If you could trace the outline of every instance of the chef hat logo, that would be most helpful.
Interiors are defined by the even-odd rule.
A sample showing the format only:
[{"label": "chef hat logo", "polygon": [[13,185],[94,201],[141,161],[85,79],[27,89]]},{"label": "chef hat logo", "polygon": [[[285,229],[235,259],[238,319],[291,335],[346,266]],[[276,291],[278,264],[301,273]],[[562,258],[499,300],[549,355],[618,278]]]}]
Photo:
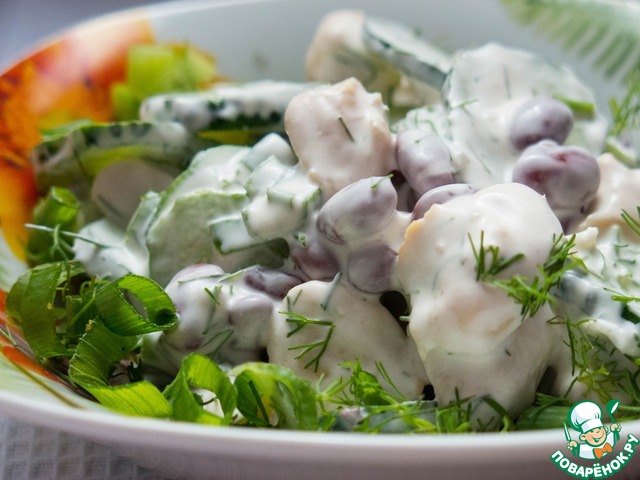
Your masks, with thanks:
[{"label": "chef hat logo", "polygon": [[604,426],[601,419],[602,417],[602,409],[595,403],[588,400],[584,400],[574,405],[570,411],[568,416],[569,423],[574,430],[586,433],[592,429]]}]

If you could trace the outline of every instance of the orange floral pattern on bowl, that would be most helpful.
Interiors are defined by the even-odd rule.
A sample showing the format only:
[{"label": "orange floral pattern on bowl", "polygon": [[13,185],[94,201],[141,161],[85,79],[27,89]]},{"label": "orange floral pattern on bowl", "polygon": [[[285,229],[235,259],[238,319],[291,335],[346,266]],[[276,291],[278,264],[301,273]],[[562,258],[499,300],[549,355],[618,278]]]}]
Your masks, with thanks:
[{"label": "orange floral pattern on bowl", "polygon": [[126,51],[133,44],[154,42],[154,35],[150,23],[140,11],[128,14],[102,18],[72,29],[25,57],[0,75],[0,227],[9,245],[19,258],[24,258],[23,247],[26,237],[25,223],[29,221],[32,208],[37,198],[37,191],[28,159],[30,150],[41,140],[40,132],[83,117],[103,122],[111,119],[110,84],[125,79]]},{"label": "orange floral pattern on bowl", "polygon": [[[38,194],[29,160],[29,152],[41,139],[40,132],[78,119],[91,119],[97,121],[107,121],[112,119],[110,96],[110,85],[125,78],[126,52],[130,45],[155,42],[150,22],[140,13],[101,18],[72,29],[29,54],[0,75],[0,229],[12,251],[20,258],[24,259],[23,247],[28,236],[24,224],[29,222]],[[19,368],[71,387],[38,363],[19,329],[6,314],[6,293],[0,290],[0,350],[3,356]]]}]

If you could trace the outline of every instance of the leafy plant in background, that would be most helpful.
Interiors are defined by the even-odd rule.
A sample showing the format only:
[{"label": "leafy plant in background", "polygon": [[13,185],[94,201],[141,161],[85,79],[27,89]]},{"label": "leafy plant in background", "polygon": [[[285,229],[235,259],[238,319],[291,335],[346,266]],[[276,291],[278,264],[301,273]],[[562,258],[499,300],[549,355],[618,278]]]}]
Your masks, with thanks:
[{"label": "leafy plant in background", "polygon": [[640,68],[640,2],[631,0],[501,0],[511,17],[522,25],[533,27],[542,35],[581,57],[590,58],[595,68],[609,77],[620,75],[627,77],[635,70]]}]

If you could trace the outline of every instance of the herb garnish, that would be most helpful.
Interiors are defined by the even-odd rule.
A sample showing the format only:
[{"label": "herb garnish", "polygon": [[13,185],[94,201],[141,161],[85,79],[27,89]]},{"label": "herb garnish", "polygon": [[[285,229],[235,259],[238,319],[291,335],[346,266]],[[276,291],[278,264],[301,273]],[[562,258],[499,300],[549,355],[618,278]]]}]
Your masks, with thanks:
[{"label": "herb garnish", "polygon": [[635,233],[640,237],[640,207],[637,207],[636,210],[638,217],[638,219],[633,218],[627,211],[623,209],[621,215],[622,218],[628,227]]},{"label": "herb garnish", "polygon": [[629,75],[626,81],[626,92],[619,102],[615,99],[610,100],[609,105],[612,116],[612,124],[610,130],[611,136],[617,136],[630,129],[640,127],[640,68],[635,68]]},{"label": "herb garnish", "polygon": [[468,234],[476,264],[476,281],[489,281],[513,264],[523,258],[524,254],[520,253],[508,258],[501,257],[499,251],[499,247],[492,245],[484,247],[484,231],[481,231],[479,247],[476,247],[470,234]]},{"label": "herb garnish", "polygon": [[326,320],[310,319],[298,313],[289,311],[280,313],[286,316],[286,322],[294,324],[294,328],[287,333],[287,339],[305,327],[310,325],[314,325],[323,327],[327,327],[326,334],[322,340],[288,348],[288,350],[303,350],[294,358],[297,360],[307,355],[316,350],[316,354],[304,367],[305,369],[312,365],[314,366],[314,372],[318,371],[320,360],[327,348],[335,327],[335,324],[331,321]]},{"label": "herb garnish", "polygon": [[576,321],[569,318],[550,320],[551,325],[562,325],[566,326],[567,339],[564,343],[570,348],[571,354],[572,369],[571,373],[575,376],[571,384],[563,396],[566,397],[577,382],[587,387],[584,397],[591,393],[597,395],[600,401],[605,403],[612,398],[612,393],[628,390],[626,376],[630,373],[628,369],[621,365],[619,361],[625,358],[621,356],[617,359],[611,355],[612,347],[607,341],[588,334],[584,327],[594,320],[588,319],[583,319]]},{"label": "herb garnish", "polygon": [[599,0],[501,0],[511,17],[522,25],[531,26],[539,33],[556,42],[568,51],[574,51],[577,56],[590,58],[595,68],[603,72],[606,76],[625,75],[640,62],[640,54],[633,46],[640,44],[640,32],[637,27],[640,17],[640,9],[636,2]]},{"label": "herb garnish", "polygon": [[343,117],[341,115],[337,117],[339,122],[340,123],[351,142],[355,142],[355,140]]},{"label": "herb garnish", "polygon": [[548,256],[544,263],[538,266],[539,275],[529,278],[519,275],[515,275],[508,279],[495,278],[498,274],[525,257],[522,253],[506,258],[500,255],[499,247],[494,245],[484,246],[484,232],[480,234],[480,244],[477,249],[470,235],[469,237],[476,262],[476,280],[488,283],[505,291],[517,304],[521,305],[521,315],[523,320],[536,314],[545,303],[553,304],[555,300],[551,293],[552,289],[557,287],[564,273],[573,268],[583,265],[582,261],[574,256],[575,235],[568,238],[554,235],[553,243]]},{"label": "herb garnish", "polygon": [[[340,366],[351,371],[351,375],[345,379],[341,377],[322,390],[317,386],[317,400],[324,417],[321,423],[324,430],[333,428],[344,429],[345,425],[350,430],[369,433],[394,432],[434,434],[455,433],[468,433],[474,431],[512,430],[513,426],[504,409],[499,403],[489,397],[476,399],[488,405],[497,413],[501,420],[497,426],[492,423],[472,425],[472,416],[473,404],[470,398],[461,398],[456,390],[455,400],[445,405],[438,405],[435,401],[417,400],[410,400],[403,395],[396,386],[381,362],[375,362],[376,373],[365,370],[358,359],[345,362]],[[325,403],[331,403],[330,408],[326,408]]]}]

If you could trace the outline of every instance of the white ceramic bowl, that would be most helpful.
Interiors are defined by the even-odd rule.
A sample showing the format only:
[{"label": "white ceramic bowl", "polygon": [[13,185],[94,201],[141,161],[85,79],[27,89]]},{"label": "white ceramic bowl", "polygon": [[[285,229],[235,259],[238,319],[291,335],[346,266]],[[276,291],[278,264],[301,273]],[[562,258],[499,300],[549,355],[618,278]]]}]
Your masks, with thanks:
[{"label": "white ceramic bowl", "polygon": [[[376,435],[314,433],[233,428],[221,428],[121,416],[77,396],[60,384],[42,375],[28,360],[19,358],[7,343],[0,358],[0,410],[32,423],[71,432],[98,441],[165,475],[183,479],[355,479],[514,479],[568,478],[549,457],[564,446],[566,442],[562,430],[497,434],[444,436]],[[30,66],[43,75],[56,71],[67,79],[54,84],[53,92],[64,97],[79,80],[78,73],[88,71],[98,79],[108,76],[100,67],[114,61],[112,53],[122,54],[122,46],[138,38],[189,41],[215,54],[221,71],[237,79],[303,79],[303,57],[320,17],[330,10],[347,6],[361,9],[418,27],[423,33],[449,49],[476,46],[491,40],[544,53],[552,61],[571,64],[580,76],[590,82],[604,101],[620,87],[592,72],[588,64],[579,61],[512,22],[498,0],[351,0],[241,0],[237,1],[205,1],[170,3],[102,17],[47,40],[8,69],[0,79],[20,79],[25,88],[16,90],[25,96],[33,79],[27,75]],[[27,121],[33,121],[56,106],[55,99],[40,104],[23,97],[20,107],[25,109]],[[4,205],[27,198],[32,193],[27,186],[5,193]],[[638,478],[640,463],[634,459],[614,478]],[[624,431],[640,437],[640,421],[624,424]],[[29,146],[29,138],[19,139],[18,152]],[[86,69],[76,68],[84,62]]]}]

